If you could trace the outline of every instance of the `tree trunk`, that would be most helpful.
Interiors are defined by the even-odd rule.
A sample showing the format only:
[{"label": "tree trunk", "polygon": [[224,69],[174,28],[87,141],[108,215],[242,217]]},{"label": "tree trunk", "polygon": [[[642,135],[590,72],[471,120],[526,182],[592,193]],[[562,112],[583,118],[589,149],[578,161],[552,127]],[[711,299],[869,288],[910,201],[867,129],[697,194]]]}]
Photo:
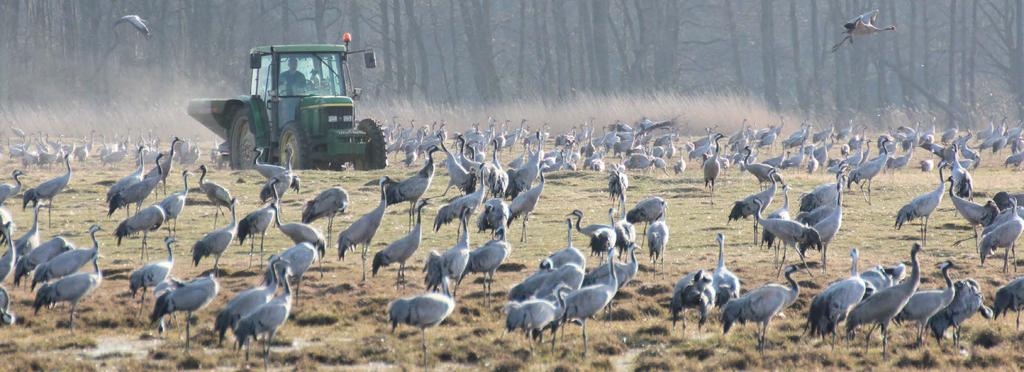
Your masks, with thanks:
[{"label": "tree trunk", "polygon": [[775,62],[774,29],[773,0],[761,0],[761,44],[763,75],[763,82],[764,100],[769,107],[777,110],[781,108],[777,86],[777,72]]},{"label": "tree trunk", "polygon": [[736,88],[741,91],[747,91],[743,71],[742,60],[739,47],[740,43],[735,19],[734,4],[734,0],[723,0],[726,25],[729,33],[729,44],[731,51],[731,59]]}]

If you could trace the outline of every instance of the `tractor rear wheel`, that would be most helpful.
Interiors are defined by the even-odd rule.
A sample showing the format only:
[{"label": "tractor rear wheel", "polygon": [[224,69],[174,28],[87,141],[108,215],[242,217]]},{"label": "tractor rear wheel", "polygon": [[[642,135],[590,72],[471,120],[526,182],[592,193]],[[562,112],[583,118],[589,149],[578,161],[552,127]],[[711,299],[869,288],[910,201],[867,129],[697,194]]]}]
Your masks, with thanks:
[{"label": "tractor rear wheel", "polygon": [[384,169],[387,165],[387,157],[385,145],[385,139],[382,131],[379,125],[373,119],[362,119],[358,125],[358,129],[366,133],[369,139],[367,152],[362,165],[356,167],[361,170],[380,169]]},{"label": "tractor rear wheel", "polygon": [[251,123],[248,114],[244,108],[239,108],[234,113],[231,126],[229,146],[230,164],[232,169],[248,169],[252,166],[255,155],[254,151],[256,144],[255,136],[252,131]]},{"label": "tractor rear wheel", "polygon": [[296,169],[308,169],[308,152],[311,148],[310,141],[304,130],[295,122],[291,122],[285,125],[281,133],[279,151],[279,158],[282,164],[287,161],[287,149],[292,149],[292,167]]}]

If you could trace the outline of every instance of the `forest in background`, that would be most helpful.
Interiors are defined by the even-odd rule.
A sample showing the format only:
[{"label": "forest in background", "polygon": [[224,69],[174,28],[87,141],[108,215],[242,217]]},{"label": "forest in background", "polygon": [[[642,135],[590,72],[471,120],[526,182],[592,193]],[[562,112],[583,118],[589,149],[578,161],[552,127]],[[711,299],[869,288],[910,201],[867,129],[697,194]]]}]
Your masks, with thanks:
[{"label": "forest in background", "polygon": [[[939,126],[986,127],[990,118],[1021,118],[1024,100],[1024,2],[1011,0],[877,1],[758,0],[754,1],[596,0],[297,0],[117,0],[3,0],[0,5],[0,122],[17,123],[31,119],[61,128],[71,118],[96,122],[125,122],[141,128],[168,121],[189,120],[182,114],[188,97],[242,95],[248,88],[247,51],[252,46],[291,43],[339,43],[343,31],[354,34],[353,48],[374,48],[379,63],[376,70],[352,69],[355,85],[364,88],[363,106],[379,116],[392,116],[392,107],[404,107],[409,116],[432,110],[436,116],[417,119],[434,120],[479,111],[451,124],[458,127],[486,119],[484,112],[517,107],[532,108],[543,119],[543,108],[568,108],[581,101],[659,101],[673,107],[672,97],[687,99],[707,95],[747,101],[754,110],[778,113],[827,125],[856,118],[871,126],[936,122]],[[898,30],[857,39],[834,54],[830,49],[841,37],[843,22],[870,9],[879,9],[878,26],[896,25]],[[112,26],[124,14],[138,14],[147,20],[153,36],[147,39],[126,25]],[[644,112],[617,115],[577,110],[583,116],[558,120],[634,120]],[[681,108],[670,107],[665,115],[688,116]],[[767,114],[752,122],[763,126],[776,115]],[[739,125],[740,114],[729,119],[724,125]],[[694,119],[694,125],[714,124]]]}]

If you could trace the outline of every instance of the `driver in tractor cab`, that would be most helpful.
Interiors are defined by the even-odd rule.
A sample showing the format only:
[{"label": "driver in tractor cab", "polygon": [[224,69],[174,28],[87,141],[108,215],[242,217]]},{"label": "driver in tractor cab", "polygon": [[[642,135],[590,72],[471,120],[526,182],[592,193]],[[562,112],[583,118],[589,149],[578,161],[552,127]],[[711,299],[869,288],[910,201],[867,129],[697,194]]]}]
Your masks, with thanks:
[{"label": "driver in tractor cab", "polygon": [[298,92],[304,91],[306,87],[306,80],[305,75],[298,71],[297,70],[297,58],[288,58],[288,70],[280,74],[279,82],[284,88],[284,95],[294,95]]}]

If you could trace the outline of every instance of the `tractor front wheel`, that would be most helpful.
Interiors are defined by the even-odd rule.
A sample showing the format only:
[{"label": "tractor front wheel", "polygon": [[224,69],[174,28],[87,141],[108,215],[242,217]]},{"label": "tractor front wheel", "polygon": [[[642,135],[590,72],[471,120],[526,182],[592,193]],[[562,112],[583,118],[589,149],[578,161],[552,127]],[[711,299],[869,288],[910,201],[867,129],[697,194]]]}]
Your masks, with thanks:
[{"label": "tractor front wheel", "polygon": [[293,168],[298,169],[304,169],[308,168],[308,157],[306,152],[311,149],[310,142],[305,132],[300,128],[296,122],[291,122],[285,125],[281,133],[279,150],[279,154],[282,164],[287,161],[287,149],[292,149],[292,159],[291,163]]},{"label": "tractor front wheel", "polygon": [[253,134],[250,120],[244,108],[238,108],[234,114],[230,134],[229,148],[230,156],[230,164],[232,169],[248,169],[252,166],[255,155],[254,151],[256,144],[255,135]]}]

